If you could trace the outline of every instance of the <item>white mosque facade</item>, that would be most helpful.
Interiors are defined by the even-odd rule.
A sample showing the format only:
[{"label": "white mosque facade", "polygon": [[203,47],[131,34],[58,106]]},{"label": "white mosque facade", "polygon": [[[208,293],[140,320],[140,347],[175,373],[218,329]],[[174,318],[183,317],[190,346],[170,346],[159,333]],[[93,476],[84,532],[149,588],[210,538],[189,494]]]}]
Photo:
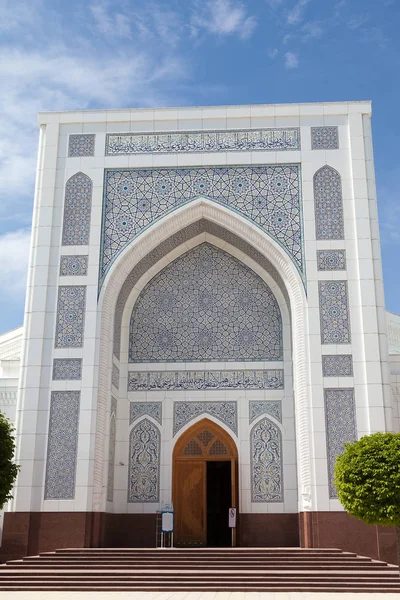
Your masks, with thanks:
[{"label": "white mosque facade", "polygon": [[[155,546],[157,514],[165,504],[174,506],[174,539],[177,546],[247,546],[341,547],[395,562],[395,539],[392,529],[368,526],[347,516],[339,503],[333,481],[333,465],[345,442],[376,431],[400,431],[400,317],[385,312],[369,102],[86,111],[39,114],[40,135],[31,249],[24,326],[0,337],[0,409],[15,423],[20,474],[3,518],[1,557],[18,557],[62,547]],[[233,539],[227,523],[229,507],[238,509]]]}]

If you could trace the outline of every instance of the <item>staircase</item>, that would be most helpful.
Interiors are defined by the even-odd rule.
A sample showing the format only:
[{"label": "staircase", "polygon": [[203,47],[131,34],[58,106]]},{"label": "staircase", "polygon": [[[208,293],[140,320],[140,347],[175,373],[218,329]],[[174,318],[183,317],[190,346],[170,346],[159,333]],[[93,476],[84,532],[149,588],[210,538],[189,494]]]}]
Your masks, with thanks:
[{"label": "staircase", "polygon": [[242,591],[294,592],[303,591],[336,592],[400,592],[400,581],[398,567],[337,549],[263,548],[243,548],[137,549],[63,549],[9,562],[0,566],[0,591],[197,591]]}]

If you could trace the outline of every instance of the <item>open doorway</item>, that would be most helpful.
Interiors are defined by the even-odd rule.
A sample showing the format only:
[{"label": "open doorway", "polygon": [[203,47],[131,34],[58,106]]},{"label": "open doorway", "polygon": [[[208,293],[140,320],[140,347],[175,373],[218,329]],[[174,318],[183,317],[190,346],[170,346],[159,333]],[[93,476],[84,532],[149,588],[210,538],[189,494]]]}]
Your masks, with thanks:
[{"label": "open doorway", "polygon": [[173,460],[173,498],[175,514],[175,545],[180,546],[202,546],[223,547],[232,546],[232,537],[228,519],[229,507],[237,507],[237,449],[235,443],[226,431],[208,419],[203,419],[183,434],[175,446]]}]

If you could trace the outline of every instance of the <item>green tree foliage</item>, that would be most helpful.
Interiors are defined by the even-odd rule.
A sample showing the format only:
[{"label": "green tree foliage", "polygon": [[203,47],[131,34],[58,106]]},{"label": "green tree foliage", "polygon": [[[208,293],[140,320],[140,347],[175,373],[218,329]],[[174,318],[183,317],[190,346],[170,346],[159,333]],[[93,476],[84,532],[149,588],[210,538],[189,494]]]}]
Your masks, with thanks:
[{"label": "green tree foliage", "polygon": [[400,558],[400,434],[381,432],[362,437],[359,441],[346,444],[344,452],[336,459],[334,475],[334,483],[337,489],[339,499],[346,511],[351,515],[369,524],[395,526],[397,530],[399,560]]},{"label": "green tree foliage", "polygon": [[15,448],[15,443],[13,434],[14,428],[7,418],[0,412],[0,509],[2,509],[5,503],[13,497],[11,493],[13,486],[19,470],[20,466],[15,464],[13,460]]}]

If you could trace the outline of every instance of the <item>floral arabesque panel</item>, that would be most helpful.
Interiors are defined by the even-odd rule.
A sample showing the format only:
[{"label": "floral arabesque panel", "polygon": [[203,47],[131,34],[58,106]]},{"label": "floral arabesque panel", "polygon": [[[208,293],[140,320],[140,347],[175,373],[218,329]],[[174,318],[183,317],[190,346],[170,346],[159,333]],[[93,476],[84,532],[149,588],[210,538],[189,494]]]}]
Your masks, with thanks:
[{"label": "floral arabesque panel", "polygon": [[321,333],[321,344],[343,344],[351,342],[350,320],[348,298],[347,285],[347,281],[319,281],[319,288],[320,321]]},{"label": "floral arabesque panel", "polygon": [[256,423],[251,430],[250,437],[251,482],[252,502],[283,502],[283,469],[282,446],[282,437],[280,429],[271,421],[267,417]]},{"label": "floral arabesque panel", "polygon": [[145,415],[151,416],[154,419],[161,425],[162,423],[162,402],[130,402],[130,415],[129,424],[131,424],[136,420],[140,418]]},{"label": "floral arabesque panel", "polygon": [[69,138],[68,157],[87,157],[94,156],[95,144],[95,134],[71,134]]},{"label": "floral arabesque panel", "polygon": [[282,342],[282,321],[279,307],[273,294],[265,282],[249,268],[235,258],[211,244],[205,243],[196,247],[174,261],[154,277],[141,292],[133,310],[130,325],[129,362],[179,361],[232,361],[251,360],[280,361],[283,355]]},{"label": "floral arabesque panel", "polygon": [[311,134],[312,150],[324,150],[339,149],[339,143],[338,126],[321,126],[319,127],[311,127]]},{"label": "floral arabesque panel", "polygon": [[346,254],[345,250],[317,250],[317,267],[319,271],[346,270]]},{"label": "floral arabesque panel", "polygon": [[125,246],[144,230],[170,212],[199,197],[208,198],[231,209],[257,225],[277,242],[290,256],[304,279],[304,266],[301,199],[299,169],[299,165],[274,165],[270,166],[162,169],[106,170],[105,177],[100,276],[100,286],[112,263]]},{"label": "floral arabesque panel", "polygon": [[161,438],[159,429],[147,419],[143,419],[131,431],[129,443],[129,460],[128,503],[140,503],[159,502],[160,474],[160,460]]},{"label": "floral arabesque panel", "polygon": [[117,389],[119,389],[119,385],[120,371],[117,365],[113,363],[112,366],[112,385]]},{"label": "floral arabesque panel", "polygon": [[51,395],[47,454],[46,467],[45,490],[44,500],[74,499],[75,493],[76,465],[79,421],[80,391],[53,391]]},{"label": "floral arabesque panel", "polygon": [[53,364],[53,380],[80,380],[82,375],[82,358],[67,358],[65,359],[54,359]]},{"label": "floral arabesque panel", "polygon": [[327,165],[325,165],[314,174],[314,193],[315,213],[316,235],[316,240],[340,240],[344,239],[343,205],[341,176],[335,169]]},{"label": "floral arabesque panel", "polygon": [[352,355],[342,355],[326,355],[322,356],[322,368],[324,377],[353,377],[353,364]]},{"label": "floral arabesque panel", "polygon": [[65,192],[62,245],[66,246],[81,245],[89,245],[92,196],[92,181],[88,176],[80,172],[71,177],[66,184]]},{"label": "floral arabesque panel", "polygon": [[274,417],[277,421],[282,422],[282,403],[280,400],[274,401],[249,401],[249,422],[251,423],[261,416],[267,414]]},{"label": "floral arabesque panel", "polygon": [[343,452],[345,443],[357,440],[356,412],[354,394],[354,389],[349,388],[343,389],[325,389],[324,394],[327,446],[329,492],[330,498],[337,498],[337,492],[334,483],[334,467],[337,456]]}]

